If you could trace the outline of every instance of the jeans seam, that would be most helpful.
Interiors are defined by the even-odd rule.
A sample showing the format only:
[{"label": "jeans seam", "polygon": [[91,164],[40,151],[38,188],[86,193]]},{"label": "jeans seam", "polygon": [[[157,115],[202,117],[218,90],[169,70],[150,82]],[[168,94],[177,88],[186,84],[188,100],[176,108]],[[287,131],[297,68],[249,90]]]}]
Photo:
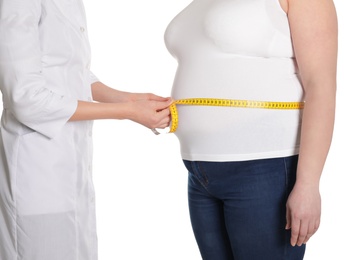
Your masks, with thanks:
[{"label": "jeans seam", "polygon": [[205,186],[208,186],[209,181],[208,180],[208,176],[207,178],[206,172],[203,167],[202,167],[200,163],[198,163],[198,165],[199,171],[202,176],[203,177]]},{"label": "jeans seam", "polygon": [[209,191],[207,187],[209,182],[206,174],[204,170],[201,170],[201,167],[199,162],[194,161],[194,162],[191,163],[193,171],[201,185],[205,190],[208,194],[214,197]]},{"label": "jeans seam", "polygon": [[288,177],[288,172],[286,160],[284,157],[283,160],[285,171],[285,181],[286,193],[286,197],[288,193],[289,180]]},{"label": "jeans seam", "polygon": [[[283,160],[285,171],[285,202],[287,201],[288,197],[288,190],[289,182],[287,166],[286,160],[284,157]],[[285,235],[284,237],[285,241],[284,252],[284,258],[287,259],[287,255],[288,249],[287,251],[288,239],[288,231],[285,231]]]}]

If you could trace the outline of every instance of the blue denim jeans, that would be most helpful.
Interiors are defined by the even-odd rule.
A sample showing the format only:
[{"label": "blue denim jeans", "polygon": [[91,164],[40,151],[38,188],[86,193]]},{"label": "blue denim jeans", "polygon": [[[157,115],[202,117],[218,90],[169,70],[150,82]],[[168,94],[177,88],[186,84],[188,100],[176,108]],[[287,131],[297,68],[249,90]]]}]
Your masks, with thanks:
[{"label": "blue denim jeans", "polygon": [[302,260],[305,252],[305,245],[292,247],[290,243],[290,231],[285,230],[286,220],[286,201],[295,181],[298,156],[290,156],[292,157],[267,159],[237,162],[215,162],[183,161],[189,172],[188,190],[190,217],[195,237],[203,259],[209,260]]}]

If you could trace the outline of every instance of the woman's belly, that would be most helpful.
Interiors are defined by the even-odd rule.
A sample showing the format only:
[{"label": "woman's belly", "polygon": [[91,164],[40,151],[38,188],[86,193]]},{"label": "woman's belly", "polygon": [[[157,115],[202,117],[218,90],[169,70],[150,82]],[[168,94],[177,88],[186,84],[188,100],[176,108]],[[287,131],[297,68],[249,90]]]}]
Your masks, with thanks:
[{"label": "woman's belly", "polygon": [[241,108],[221,107],[200,107],[178,106],[179,124],[176,134],[181,144],[181,148],[182,158],[188,160],[211,161],[236,161],[275,157],[286,156],[298,153],[299,141],[299,129],[301,112],[297,110],[272,110]]},{"label": "woman's belly", "polygon": [[[179,124],[176,134],[180,141],[182,157],[187,160],[230,161],[246,160],[293,155],[298,153],[299,143],[299,132],[302,110],[279,110],[248,108],[187,106],[177,105],[179,120]],[[205,60],[190,64],[186,62],[180,62],[173,85],[172,96],[175,100],[187,98],[210,98],[294,102],[302,101],[303,91],[295,72],[294,65],[291,60],[284,60],[272,63],[270,59],[256,58],[243,58],[239,56],[234,56],[229,59],[217,60]]]}]

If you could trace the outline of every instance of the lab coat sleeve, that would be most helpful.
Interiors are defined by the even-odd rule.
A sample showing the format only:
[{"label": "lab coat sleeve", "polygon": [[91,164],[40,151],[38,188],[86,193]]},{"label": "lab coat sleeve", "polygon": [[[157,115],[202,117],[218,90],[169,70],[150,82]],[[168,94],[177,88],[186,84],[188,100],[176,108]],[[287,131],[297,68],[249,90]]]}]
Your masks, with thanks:
[{"label": "lab coat sleeve", "polygon": [[90,83],[92,84],[96,82],[99,82],[99,78],[98,80],[97,76],[94,76],[96,75],[92,73],[94,72],[90,71]]},{"label": "lab coat sleeve", "polygon": [[50,91],[42,74],[41,55],[39,37],[39,30],[38,26],[41,18],[41,0],[0,0],[0,86],[3,96],[4,108],[10,111],[16,118],[20,122],[30,128],[52,139],[59,132],[76,110],[77,106],[77,100],[73,98],[61,95]]}]

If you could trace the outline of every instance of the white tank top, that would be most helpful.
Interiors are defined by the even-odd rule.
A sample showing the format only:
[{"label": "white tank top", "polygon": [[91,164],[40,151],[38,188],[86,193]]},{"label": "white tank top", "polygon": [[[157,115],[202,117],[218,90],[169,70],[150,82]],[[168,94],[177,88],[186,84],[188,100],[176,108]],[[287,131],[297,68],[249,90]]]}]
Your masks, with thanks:
[{"label": "white tank top", "polygon": [[[175,100],[187,98],[209,98],[275,101],[303,101],[303,89],[299,79],[293,51],[287,15],[282,9],[278,0],[195,0],[175,18],[166,29],[165,40],[168,49],[177,60],[178,64],[172,91],[172,96]],[[300,126],[302,114],[302,110],[278,110],[220,107],[178,106],[179,124],[176,134],[180,142],[182,158],[186,160],[215,161],[238,161],[296,155],[299,149]]]}]

